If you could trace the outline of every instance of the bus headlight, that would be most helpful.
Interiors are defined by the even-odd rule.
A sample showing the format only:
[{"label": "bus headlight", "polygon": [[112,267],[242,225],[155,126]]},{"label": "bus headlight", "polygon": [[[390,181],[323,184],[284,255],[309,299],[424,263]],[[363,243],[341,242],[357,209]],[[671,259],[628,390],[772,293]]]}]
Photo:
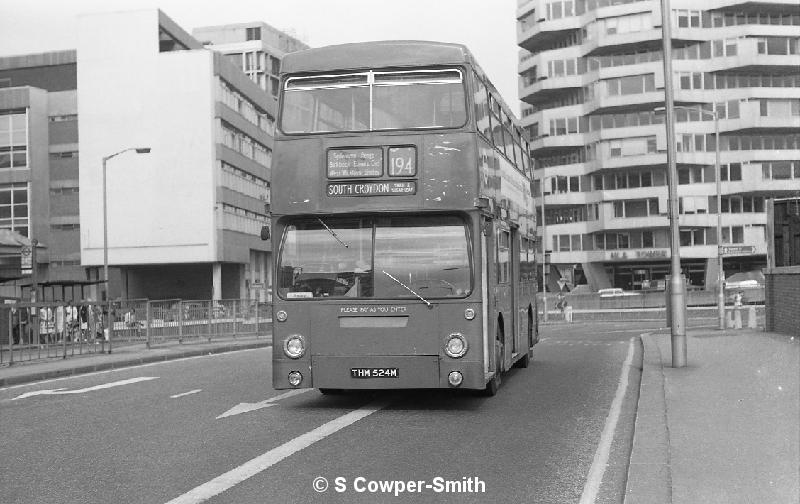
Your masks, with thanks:
[{"label": "bus headlight", "polygon": [[284,345],[284,352],[286,356],[292,359],[298,359],[304,354],[305,350],[305,345],[304,340],[302,336],[298,334],[295,334],[290,336],[285,340]]},{"label": "bus headlight", "polygon": [[451,386],[456,387],[460,386],[463,381],[463,376],[461,372],[457,371],[451,371],[448,376],[448,381]]},{"label": "bus headlight", "polygon": [[447,337],[444,348],[445,353],[452,358],[461,358],[467,351],[467,342],[463,336],[459,333],[452,333]]},{"label": "bus headlight", "polygon": [[295,387],[299,385],[302,382],[303,378],[302,374],[298,371],[291,371],[288,375],[288,381],[290,385]]}]

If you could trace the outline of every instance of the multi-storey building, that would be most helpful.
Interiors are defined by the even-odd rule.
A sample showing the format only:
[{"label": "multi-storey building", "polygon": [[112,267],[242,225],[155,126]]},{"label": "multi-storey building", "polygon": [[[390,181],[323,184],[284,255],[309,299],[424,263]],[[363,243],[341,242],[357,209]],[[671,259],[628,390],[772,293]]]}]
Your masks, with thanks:
[{"label": "multi-storey building", "polygon": [[277,99],[279,88],[279,76],[281,62],[285,54],[309,48],[306,44],[294,37],[263,22],[253,22],[237,24],[197,28],[192,31],[192,35],[206,47],[224,54],[235,65],[243,70],[260,87]]},{"label": "multi-storey building", "polygon": [[[270,243],[260,239],[261,228],[267,224],[275,109],[275,101],[225,56],[207,49],[159,10],[85,15],[79,19],[78,68],[78,114],[80,118],[80,248],[82,264],[91,268],[95,276],[102,276],[104,245],[112,268],[110,295],[131,298],[266,298],[269,281]],[[126,152],[107,161],[107,243],[103,231],[103,158],[130,148],[150,148],[149,154]]]},{"label": "multi-storey building", "polygon": [[[595,289],[614,286],[632,290],[661,287],[670,265],[666,141],[664,118],[664,81],[660,1],[651,0],[520,0],[517,9],[520,87],[523,120],[533,139],[532,153],[536,163],[538,206],[544,193],[545,248],[550,252],[551,275]],[[671,13],[676,128],[681,266],[692,287],[713,289],[717,278],[717,212],[715,153],[720,147],[722,244],[737,246],[738,255],[724,258],[725,275],[766,267],[765,198],[794,195],[800,193],[800,8],[795,0],[760,2],[672,0]],[[719,123],[719,146],[715,141],[715,113]]]},{"label": "multi-storey building", "polygon": [[0,233],[4,237],[0,262],[0,276],[3,283],[3,296],[28,298],[31,278],[22,271],[21,245],[30,246],[30,239],[38,241],[36,257],[40,299],[64,296],[66,292],[77,297],[92,283],[81,266],[79,241],[78,124],[76,53],[72,50],[0,58]]}]

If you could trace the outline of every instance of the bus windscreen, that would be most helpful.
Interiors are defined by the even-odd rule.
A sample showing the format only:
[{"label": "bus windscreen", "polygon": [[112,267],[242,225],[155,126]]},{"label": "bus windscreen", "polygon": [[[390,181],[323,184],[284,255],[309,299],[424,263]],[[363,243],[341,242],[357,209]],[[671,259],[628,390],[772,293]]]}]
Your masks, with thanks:
[{"label": "bus windscreen", "polygon": [[427,69],[410,71],[389,71],[323,76],[291,77],[286,81],[281,118],[281,130],[287,134],[296,134],[386,130],[454,128],[463,126],[466,122],[464,80],[460,69]]},{"label": "bus windscreen", "polygon": [[396,299],[419,297],[427,299],[468,296],[471,291],[471,268],[466,224],[457,217],[432,216],[428,217],[397,216],[393,217],[347,218],[331,218],[299,221],[286,226],[279,258],[279,295],[286,299],[337,297]]}]

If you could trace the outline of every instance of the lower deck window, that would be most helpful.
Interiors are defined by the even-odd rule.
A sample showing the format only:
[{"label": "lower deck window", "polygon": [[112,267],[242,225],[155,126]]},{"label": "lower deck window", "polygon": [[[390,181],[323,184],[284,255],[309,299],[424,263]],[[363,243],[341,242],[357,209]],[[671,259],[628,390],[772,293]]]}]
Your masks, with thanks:
[{"label": "lower deck window", "polygon": [[424,298],[464,297],[470,294],[472,279],[467,226],[461,218],[448,216],[423,217],[395,216],[356,218],[325,218],[309,219],[293,222],[285,228],[279,259],[279,295],[287,299],[339,297],[395,299],[416,297],[414,293]]}]

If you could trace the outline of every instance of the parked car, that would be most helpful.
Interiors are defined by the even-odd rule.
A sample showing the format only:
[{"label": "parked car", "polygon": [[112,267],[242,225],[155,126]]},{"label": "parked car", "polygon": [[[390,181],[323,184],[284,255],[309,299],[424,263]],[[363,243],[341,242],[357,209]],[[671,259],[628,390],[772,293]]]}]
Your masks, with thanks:
[{"label": "parked car", "polygon": [[761,271],[748,271],[750,272],[735,273],[725,280],[725,288],[729,290],[740,289],[747,289],[763,287],[765,282],[765,277]]},{"label": "parked car", "polygon": [[600,298],[608,298],[630,296],[636,296],[640,294],[636,292],[626,291],[620,288],[606,288],[604,289],[599,289],[598,292]]}]

